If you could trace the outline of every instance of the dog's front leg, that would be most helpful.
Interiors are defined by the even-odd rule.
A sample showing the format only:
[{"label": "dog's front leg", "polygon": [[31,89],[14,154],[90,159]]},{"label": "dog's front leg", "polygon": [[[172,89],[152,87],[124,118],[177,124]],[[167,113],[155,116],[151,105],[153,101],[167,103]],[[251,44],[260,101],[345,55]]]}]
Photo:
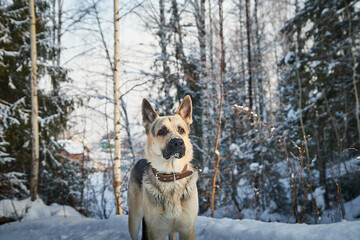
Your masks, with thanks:
[{"label": "dog's front leg", "polygon": [[180,240],[194,240],[195,238],[195,229],[193,226],[190,230],[186,231],[181,231],[179,232],[180,238]]},{"label": "dog's front leg", "polygon": [[175,233],[171,233],[168,235],[168,239],[171,240],[176,240],[176,231]]},{"label": "dog's front leg", "polygon": [[137,240],[138,238],[138,233],[139,231],[142,218],[142,214],[138,212],[140,211],[136,209],[135,211],[131,210],[129,211],[128,220],[128,227],[130,235],[132,240]]},{"label": "dog's front leg", "polygon": [[146,231],[147,236],[145,237],[148,237],[144,239],[155,240],[164,240],[166,236],[167,235],[164,235],[161,233],[154,231],[151,230],[151,228],[147,228]]},{"label": "dog's front leg", "polygon": [[129,182],[128,195],[128,205],[129,209],[128,220],[128,227],[130,235],[132,240],[137,240],[138,238],[138,234],[143,217],[143,211],[141,203],[141,189],[137,186],[132,183],[130,184]]}]

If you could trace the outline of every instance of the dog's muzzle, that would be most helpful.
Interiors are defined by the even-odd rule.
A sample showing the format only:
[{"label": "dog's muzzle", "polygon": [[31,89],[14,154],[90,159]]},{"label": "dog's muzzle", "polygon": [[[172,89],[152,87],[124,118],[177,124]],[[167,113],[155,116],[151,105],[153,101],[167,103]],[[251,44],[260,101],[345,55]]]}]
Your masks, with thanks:
[{"label": "dog's muzzle", "polygon": [[163,156],[165,159],[169,159],[173,156],[176,158],[182,158],[185,154],[186,149],[185,146],[183,139],[179,138],[173,138],[168,142],[166,147],[162,151]]}]

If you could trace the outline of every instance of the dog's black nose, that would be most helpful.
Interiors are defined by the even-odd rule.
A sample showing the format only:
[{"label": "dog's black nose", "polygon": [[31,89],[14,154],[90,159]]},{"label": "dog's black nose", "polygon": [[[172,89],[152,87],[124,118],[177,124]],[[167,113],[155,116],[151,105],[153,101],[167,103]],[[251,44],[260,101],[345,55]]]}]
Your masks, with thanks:
[{"label": "dog's black nose", "polygon": [[184,142],[183,139],[179,138],[173,138],[175,139],[171,139],[169,143],[169,147],[172,149],[175,149],[180,148],[184,146]]},{"label": "dog's black nose", "polygon": [[166,159],[172,158],[170,157],[173,156],[176,158],[181,158],[185,155],[186,149],[184,141],[180,138],[173,138],[168,142],[166,147],[162,150],[163,156]]}]

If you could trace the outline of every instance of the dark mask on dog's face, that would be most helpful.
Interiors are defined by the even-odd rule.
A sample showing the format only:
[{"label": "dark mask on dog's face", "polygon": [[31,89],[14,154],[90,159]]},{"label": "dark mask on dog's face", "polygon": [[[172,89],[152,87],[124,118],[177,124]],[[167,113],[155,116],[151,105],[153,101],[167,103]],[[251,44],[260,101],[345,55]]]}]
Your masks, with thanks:
[{"label": "dark mask on dog's face", "polygon": [[185,156],[186,152],[186,142],[190,141],[188,137],[190,130],[190,125],[192,122],[192,105],[191,100],[189,96],[186,96],[182,102],[175,115],[171,116],[160,117],[148,101],[149,100],[144,99],[142,104],[143,124],[146,130],[148,137],[148,145],[150,141],[153,149],[159,148],[159,154],[162,154],[162,157],[167,160],[174,158],[179,159]]},{"label": "dark mask on dog's face", "polygon": [[174,116],[164,117],[157,117],[151,125],[148,136],[151,140],[153,148],[160,148],[162,156],[164,159],[168,160],[172,158],[179,159],[185,156],[186,152],[186,145],[185,141],[189,141],[188,135],[189,133],[189,128],[183,120],[178,114]]},{"label": "dark mask on dog's face", "polygon": [[163,155],[163,158],[168,159],[173,156],[176,158],[182,158],[185,154],[186,149],[185,144],[183,139],[181,138],[176,137],[169,140],[166,146],[162,151]]}]

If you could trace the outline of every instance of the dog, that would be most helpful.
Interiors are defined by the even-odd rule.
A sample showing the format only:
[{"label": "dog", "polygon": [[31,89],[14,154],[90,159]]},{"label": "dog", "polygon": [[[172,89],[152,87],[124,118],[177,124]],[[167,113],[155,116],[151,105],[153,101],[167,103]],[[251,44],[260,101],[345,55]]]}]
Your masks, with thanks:
[{"label": "dog", "polygon": [[138,233],[142,222],[142,239],[148,239],[152,240],[163,239],[167,236],[171,239],[175,240],[178,232],[181,240],[190,239],[194,239],[195,233],[195,223],[198,211],[198,193],[196,184],[198,177],[198,172],[190,163],[193,157],[193,148],[189,138],[190,126],[192,123],[192,102],[190,96],[185,96],[174,116],[159,116],[147,99],[143,99],[142,104],[142,109],[143,125],[145,129],[147,137],[147,141],[145,149],[145,155],[146,159],[138,160],[131,172],[129,180],[127,201],[129,209],[128,218],[128,222],[129,232],[132,240],[138,239]]}]

